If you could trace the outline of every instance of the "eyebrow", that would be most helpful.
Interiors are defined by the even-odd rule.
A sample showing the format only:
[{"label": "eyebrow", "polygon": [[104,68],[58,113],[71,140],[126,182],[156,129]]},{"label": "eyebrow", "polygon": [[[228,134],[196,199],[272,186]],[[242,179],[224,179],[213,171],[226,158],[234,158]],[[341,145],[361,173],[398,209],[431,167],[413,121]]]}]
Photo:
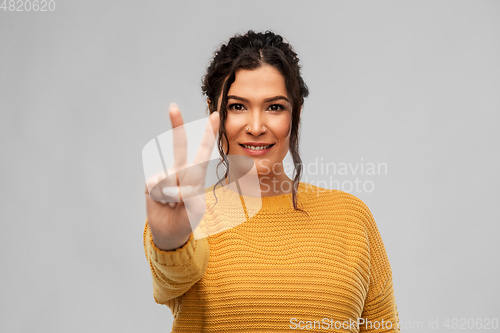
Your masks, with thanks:
[{"label": "eyebrow", "polygon": [[[279,100],[284,100],[288,102],[289,102],[288,98],[284,97],[286,96],[279,95],[277,96],[265,99],[264,102],[265,103],[274,101]],[[247,103],[249,103],[249,100],[245,98],[233,95],[228,95],[227,98],[230,99],[234,99],[243,101]]]}]

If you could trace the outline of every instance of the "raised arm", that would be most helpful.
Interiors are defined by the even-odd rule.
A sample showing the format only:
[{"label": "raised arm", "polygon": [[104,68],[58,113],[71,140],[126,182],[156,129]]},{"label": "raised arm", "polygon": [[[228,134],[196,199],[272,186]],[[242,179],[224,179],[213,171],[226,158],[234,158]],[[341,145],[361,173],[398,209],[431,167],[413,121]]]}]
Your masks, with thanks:
[{"label": "raised arm", "polygon": [[212,113],[206,126],[203,140],[192,163],[187,162],[187,138],[181,114],[176,105],[172,103],[169,113],[173,130],[173,141],[174,165],[167,172],[160,172],[147,179],[145,192],[147,216],[143,238],[145,254],[151,268],[154,298],[157,303],[170,305],[172,312],[180,300],[176,299],[190,289],[204,274],[208,265],[209,253],[208,241],[206,238],[194,239],[193,232],[200,223],[206,213],[205,181],[207,166],[215,141],[215,135],[218,131],[219,125],[219,116],[217,112]]}]

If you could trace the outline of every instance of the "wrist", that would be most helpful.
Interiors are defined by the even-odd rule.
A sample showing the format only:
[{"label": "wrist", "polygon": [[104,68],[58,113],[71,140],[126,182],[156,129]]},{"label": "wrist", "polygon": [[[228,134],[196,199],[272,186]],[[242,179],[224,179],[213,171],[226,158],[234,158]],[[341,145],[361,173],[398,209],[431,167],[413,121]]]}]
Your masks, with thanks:
[{"label": "wrist", "polygon": [[165,240],[161,241],[155,239],[152,235],[153,242],[154,244],[159,250],[164,251],[174,251],[180,248],[181,248],[187,244],[191,236],[191,233],[186,236],[173,239]]}]

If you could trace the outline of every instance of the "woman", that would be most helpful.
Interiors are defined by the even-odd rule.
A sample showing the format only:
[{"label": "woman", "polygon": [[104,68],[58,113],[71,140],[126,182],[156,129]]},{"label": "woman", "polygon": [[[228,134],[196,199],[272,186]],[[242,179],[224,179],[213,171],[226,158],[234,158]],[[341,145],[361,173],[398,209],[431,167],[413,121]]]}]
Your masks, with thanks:
[{"label": "woman", "polygon": [[[205,140],[192,164],[186,161],[186,144],[181,114],[176,105],[171,105],[170,114],[174,135],[175,177],[151,178],[146,185],[147,215],[144,236],[145,253],[151,268],[155,302],[169,306],[174,316],[173,332],[228,331],[276,331],[298,329],[361,332],[398,332],[398,314],[393,290],[390,264],[378,229],[370,211],[360,199],[343,191],[323,189],[300,181],[302,167],[298,149],[299,128],[301,111],[308,89],[301,76],[297,55],[282,37],[271,32],[259,33],[249,31],[244,35],[236,35],[218,49],[204,77],[202,89],[207,97],[210,121],[205,134]],[[245,189],[221,191],[221,184],[232,185],[231,170],[243,166],[229,157],[250,158],[255,165],[261,197],[245,195]],[[215,132],[219,134],[218,149],[227,171],[219,183],[203,192],[207,161],[213,148]],[[283,159],[289,150],[295,166],[293,179],[288,178],[283,169]],[[152,200],[152,190],[165,187],[163,200]],[[242,202],[245,212],[244,223],[235,222],[242,207],[236,203]],[[247,212],[258,205],[258,209],[251,215]],[[177,197],[178,204],[168,199]],[[208,231],[206,225],[217,228]]]}]

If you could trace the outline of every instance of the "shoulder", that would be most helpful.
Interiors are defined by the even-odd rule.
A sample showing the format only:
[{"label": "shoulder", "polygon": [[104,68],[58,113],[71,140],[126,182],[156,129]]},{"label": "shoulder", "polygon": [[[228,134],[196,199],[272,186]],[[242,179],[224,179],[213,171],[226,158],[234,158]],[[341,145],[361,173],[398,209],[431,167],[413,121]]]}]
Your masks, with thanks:
[{"label": "shoulder", "polygon": [[312,201],[328,203],[339,204],[349,207],[355,210],[359,210],[364,212],[368,212],[369,210],[367,206],[361,199],[354,195],[344,191],[335,189],[328,189],[324,188],[308,183],[303,182],[303,187],[308,201]]},{"label": "shoulder", "polygon": [[324,212],[330,212],[336,214],[342,214],[347,218],[357,221],[362,222],[365,227],[372,228],[375,222],[372,214],[366,203],[356,196],[345,191],[334,189],[327,189],[307,183],[304,183],[304,187],[307,198],[308,206],[312,208],[320,208]]}]

